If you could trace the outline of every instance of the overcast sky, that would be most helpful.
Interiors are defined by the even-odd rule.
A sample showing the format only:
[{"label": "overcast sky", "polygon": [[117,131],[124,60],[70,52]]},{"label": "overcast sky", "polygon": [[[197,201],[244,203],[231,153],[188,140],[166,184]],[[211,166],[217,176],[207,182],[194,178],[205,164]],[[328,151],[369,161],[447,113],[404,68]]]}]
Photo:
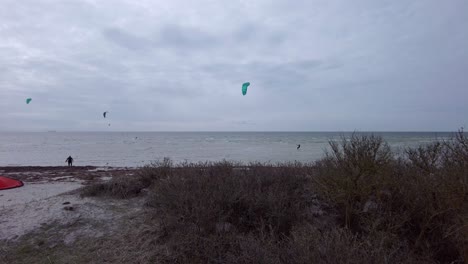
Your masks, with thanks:
[{"label": "overcast sky", "polygon": [[[0,130],[44,131],[48,130],[87,131],[303,131],[451,131],[468,124],[468,0],[377,1],[373,0],[169,0],[0,0]],[[241,92],[242,82],[252,83],[245,97]],[[29,96],[33,100],[28,106],[25,101]],[[102,116],[103,111],[109,111],[108,118]]]}]

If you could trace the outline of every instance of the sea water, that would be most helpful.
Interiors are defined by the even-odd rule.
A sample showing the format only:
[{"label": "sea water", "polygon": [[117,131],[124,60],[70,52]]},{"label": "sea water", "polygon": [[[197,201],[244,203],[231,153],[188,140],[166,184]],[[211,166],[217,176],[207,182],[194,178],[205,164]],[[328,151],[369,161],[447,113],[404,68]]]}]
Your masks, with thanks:
[{"label": "sea water", "polygon": [[[65,160],[70,154],[74,159],[74,165],[114,166],[123,167],[137,167],[168,157],[177,162],[186,161],[191,162],[228,160],[246,162],[269,162],[273,163],[290,161],[311,162],[321,158],[329,148],[329,141],[338,140],[343,136],[348,136],[352,133],[342,132],[35,132],[0,132],[0,166],[59,166],[66,165]],[[382,136],[389,144],[395,152],[400,153],[406,148],[428,143],[438,140],[445,140],[452,137],[454,133],[444,132],[376,132],[375,135]],[[298,150],[297,144],[302,145]],[[370,135],[370,133],[358,133]]]}]

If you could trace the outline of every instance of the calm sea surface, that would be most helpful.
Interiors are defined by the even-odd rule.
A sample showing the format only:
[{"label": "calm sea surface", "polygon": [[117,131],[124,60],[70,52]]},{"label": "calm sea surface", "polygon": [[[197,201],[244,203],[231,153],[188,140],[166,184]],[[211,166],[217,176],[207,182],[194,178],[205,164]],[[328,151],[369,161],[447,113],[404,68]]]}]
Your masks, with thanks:
[{"label": "calm sea surface", "polygon": [[[251,161],[272,162],[296,161],[307,162],[316,160],[323,156],[324,152],[328,147],[328,140],[336,140],[343,135],[348,136],[352,133],[332,132],[75,132],[50,132],[24,133],[2,132],[0,136],[0,166],[61,166],[66,164],[65,160],[70,154],[75,160],[74,165],[119,166],[137,167],[165,157],[169,157],[176,162],[188,160],[189,162],[227,160],[247,162]],[[428,132],[381,132],[373,134],[382,136],[397,153],[406,147],[415,146],[428,143],[437,139],[447,139],[454,133]],[[301,144],[301,148],[297,151],[296,144]]]}]

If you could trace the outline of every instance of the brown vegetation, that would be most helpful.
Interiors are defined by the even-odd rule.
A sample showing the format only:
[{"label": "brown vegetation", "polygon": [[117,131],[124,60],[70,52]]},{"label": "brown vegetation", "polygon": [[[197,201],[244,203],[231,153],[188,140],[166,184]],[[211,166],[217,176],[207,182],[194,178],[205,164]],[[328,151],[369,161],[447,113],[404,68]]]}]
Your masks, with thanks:
[{"label": "brown vegetation", "polygon": [[413,253],[420,256],[426,256],[429,260],[442,263],[450,263],[467,261],[468,239],[468,138],[460,131],[452,141],[438,142],[405,151],[407,156],[396,159],[382,139],[377,137],[353,136],[349,139],[343,139],[341,144],[331,143],[332,152],[317,164],[317,173],[314,178],[320,194],[336,206],[340,212],[342,225],[361,237],[372,236],[379,233],[389,238],[395,237],[397,241],[407,243]]}]

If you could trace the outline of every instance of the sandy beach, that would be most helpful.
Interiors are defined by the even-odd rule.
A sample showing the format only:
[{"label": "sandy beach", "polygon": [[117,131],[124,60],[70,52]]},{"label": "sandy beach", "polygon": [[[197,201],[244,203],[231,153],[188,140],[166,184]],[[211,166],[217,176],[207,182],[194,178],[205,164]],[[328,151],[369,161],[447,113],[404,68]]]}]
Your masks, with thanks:
[{"label": "sandy beach", "polygon": [[126,168],[95,167],[88,166],[84,167],[0,167],[0,175],[23,181],[24,186],[17,188],[0,191],[0,232],[0,241],[13,241],[28,233],[51,223],[69,224],[84,218],[90,218],[87,220],[104,220],[114,216],[106,212],[106,208],[116,205],[111,203],[106,203],[88,198],[82,198],[77,194],[76,190],[86,185],[108,180],[117,175],[123,175],[132,176],[136,169]]}]

